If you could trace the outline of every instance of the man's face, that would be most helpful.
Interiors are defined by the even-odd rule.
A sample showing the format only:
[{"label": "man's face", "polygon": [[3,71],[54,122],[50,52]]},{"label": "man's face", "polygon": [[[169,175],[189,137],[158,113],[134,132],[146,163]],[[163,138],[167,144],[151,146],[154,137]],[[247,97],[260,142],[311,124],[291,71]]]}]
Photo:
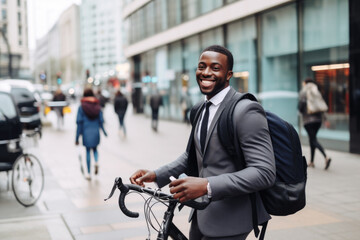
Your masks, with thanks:
[{"label": "man's face", "polygon": [[211,99],[215,95],[223,89],[229,86],[229,81],[232,75],[232,71],[228,70],[227,56],[223,54],[216,52],[210,51],[206,51],[201,54],[196,72],[196,77],[200,90],[203,94],[207,96],[207,99]]}]

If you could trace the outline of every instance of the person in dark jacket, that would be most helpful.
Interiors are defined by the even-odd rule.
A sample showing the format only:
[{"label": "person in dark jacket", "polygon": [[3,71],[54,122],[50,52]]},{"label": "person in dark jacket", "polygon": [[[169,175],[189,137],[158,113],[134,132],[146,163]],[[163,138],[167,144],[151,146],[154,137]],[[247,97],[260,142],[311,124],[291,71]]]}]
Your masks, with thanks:
[{"label": "person in dark jacket", "polygon": [[75,144],[78,145],[79,143],[79,137],[82,136],[82,140],[83,144],[86,148],[86,155],[88,175],[86,178],[87,180],[91,180],[91,175],[90,173],[91,161],[90,153],[92,149],[93,151],[95,162],[95,175],[98,174],[98,168],[99,170],[98,161],[98,156],[97,147],[100,142],[100,133],[99,129],[101,128],[105,136],[108,136],[103,126],[103,122],[104,122],[100,104],[98,99],[94,96],[94,92],[90,87],[84,90],[83,98],[81,100],[81,106],[79,106],[76,120],[77,126],[76,139]]},{"label": "person in dark jacket", "polygon": [[[60,129],[64,126],[64,116],[63,109],[66,104],[66,97],[63,93],[60,88],[55,92],[53,99],[54,102],[59,102],[59,105],[61,106],[54,106],[53,108],[56,113],[57,117],[57,128]],[[64,103],[61,103],[62,102]]]},{"label": "person in dark jacket", "polygon": [[164,105],[163,104],[162,100],[162,96],[160,95],[158,91],[156,91],[150,98],[150,105],[152,112],[152,123],[151,121],[152,129],[155,131],[157,131],[158,127],[158,114],[160,106]]},{"label": "person in dark jacket", "polygon": [[124,122],[124,119],[128,104],[128,102],[126,98],[121,92],[119,89],[116,93],[114,101],[114,110],[115,112],[118,116],[120,127],[120,132],[122,129],[124,136],[126,136],[126,130]]},{"label": "person in dark jacket", "polygon": [[106,98],[103,94],[102,96],[102,92],[100,88],[97,92],[96,97],[98,98],[100,105],[102,109],[105,108],[105,107],[107,100]]}]

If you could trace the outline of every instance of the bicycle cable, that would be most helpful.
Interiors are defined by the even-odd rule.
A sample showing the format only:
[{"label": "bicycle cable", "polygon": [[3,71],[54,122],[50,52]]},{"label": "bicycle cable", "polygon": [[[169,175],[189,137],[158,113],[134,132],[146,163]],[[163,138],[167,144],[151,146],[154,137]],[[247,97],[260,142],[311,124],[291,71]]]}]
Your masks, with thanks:
[{"label": "bicycle cable", "polygon": [[[165,199],[161,198],[159,194],[157,194],[157,193],[162,190],[158,189],[157,189],[155,193],[152,195],[148,194],[147,192],[143,192],[129,191],[127,194],[135,193],[141,196],[145,202],[143,212],[144,210],[144,217],[146,222],[148,233],[148,239],[150,240],[151,234],[151,232],[150,227],[156,231],[157,233],[161,232],[163,228],[162,223],[160,224],[152,209],[155,205],[161,203],[166,206],[168,206]],[[151,216],[154,218],[158,226],[158,229],[153,223],[153,219],[152,221]],[[150,197],[146,197],[142,194],[146,194]],[[156,202],[152,202],[155,198]]]}]

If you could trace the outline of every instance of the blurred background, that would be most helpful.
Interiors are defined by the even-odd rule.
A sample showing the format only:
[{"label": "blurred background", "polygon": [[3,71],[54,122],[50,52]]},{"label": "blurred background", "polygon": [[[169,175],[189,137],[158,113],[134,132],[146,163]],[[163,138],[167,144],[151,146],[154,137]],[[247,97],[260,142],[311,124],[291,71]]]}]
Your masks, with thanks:
[{"label": "blurred background", "polygon": [[74,100],[81,96],[84,86],[90,85],[111,100],[116,90],[121,89],[132,103],[135,113],[150,115],[149,95],[158,89],[163,98],[164,106],[160,112],[160,118],[176,121],[183,120],[182,99],[187,95],[193,105],[202,98],[194,76],[198,58],[202,49],[211,44],[221,44],[231,50],[235,58],[234,73],[231,84],[236,90],[255,93],[265,109],[273,111],[295,126],[302,137],[306,137],[297,110],[298,93],[303,79],[310,76],[316,80],[329,107],[327,117],[329,123],[321,129],[318,136],[325,142],[327,148],[356,153],[360,152],[359,74],[357,70],[360,46],[359,37],[359,18],[356,14],[358,2],[354,0],[259,0],[255,1],[243,0],[95,0],[0,0],[0,31],[0,79],[25,79],[31,82],[42,98],[51,99],[55,89],[60,88]]}]

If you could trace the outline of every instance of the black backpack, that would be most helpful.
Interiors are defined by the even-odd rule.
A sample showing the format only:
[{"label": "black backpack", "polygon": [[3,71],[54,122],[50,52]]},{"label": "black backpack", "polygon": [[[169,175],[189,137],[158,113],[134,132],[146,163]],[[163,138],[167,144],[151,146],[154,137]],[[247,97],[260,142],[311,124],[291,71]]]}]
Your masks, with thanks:
[{"label": "black backpack", "polygon": [[[293,214],[305,207],[306,202],[305,193],[305,189],[307,177],[307,165],[305,157],[302,154],[302,148],[298,134],[292,125],[282,119],[273,113],[265,111],[274,152],[276,167],[276,180],[274,185],[270,188],[260,191],[260,195],[262,199],[264,206],[269,214],[279,216],[284,216]],[[234,144],[235,140],[233,125],[233,114],[236,104],[243,99],[249,99],[253,101],[258,101],[251,93],[242,94],[237,92],[226,104],[226,106],[219,119],[218,124],[218,133],[221,143],[230,155],[236,160],[243,159],[241,147]],[[250,198],[252,203],[254,232],[257,237],[259,233],[256,208],[255,194],[251,194]],[[260,239],[263,239],[266,230],[267,222],[263,226]],[[243,162],[236,161],[239,170],[245,167]]]},{"label": "black backpack", "polygon": [[[260,195],[262,199],[264,206],[269,214],[279,216],[284,216],[293,214],[305,207],[306,202],[305,193],[305,189],[307,177],[307,165],[305,157],[302,154],[302,150],[299,137],[293,126],[276,115],[270,112],[265,111],[275,156],[276,170],[276,180],[274,185],[270,188],[260,191]],[[242,170],[245,166],[241,148],[233,143],[236,142],[233,126],[233,114],[236,104],[243,99],[249,99],[253,101],[258,101],[252,94],[248,93],[242,94],[237,92],[227,103],[222,103],[227,105],[219,117],[218,126],[218,133],[220,141],[223,146],[229,154],[235,161],[238,170]],[[258,237],[259,233],[256,205],[256,197],[254,192],[250,196],[252,207],[253,226],[256,237]],[[201,109],[201,104],[196,104],[192,110],[193,120],[198,116]],[[265,222],[260,235],[260,239],[264,239],[267,223]]]}]

